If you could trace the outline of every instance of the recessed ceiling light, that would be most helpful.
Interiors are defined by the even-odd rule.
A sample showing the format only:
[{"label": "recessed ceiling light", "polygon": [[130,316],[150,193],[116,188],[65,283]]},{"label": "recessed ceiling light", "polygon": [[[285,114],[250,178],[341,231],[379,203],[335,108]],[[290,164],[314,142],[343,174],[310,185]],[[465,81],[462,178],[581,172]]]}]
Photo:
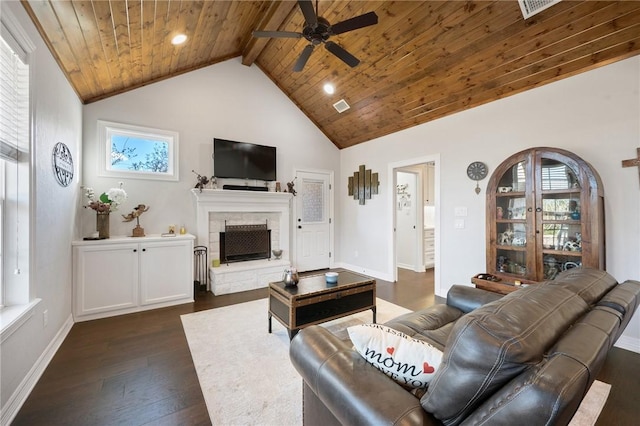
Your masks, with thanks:
[{"label": "recessed ceiling light", "polygon": [[324,91],[328,94],[333,94],[335,93],[335,89],[333,85],[329,83],[326,83],[323,87]]},{"label": "recessed ceiling light", "polygon": [[183,43],[187,40],[187,36],[183,34],[179,34],[175,36],[174,36],[171,42],[174,45],[179,45]]}]

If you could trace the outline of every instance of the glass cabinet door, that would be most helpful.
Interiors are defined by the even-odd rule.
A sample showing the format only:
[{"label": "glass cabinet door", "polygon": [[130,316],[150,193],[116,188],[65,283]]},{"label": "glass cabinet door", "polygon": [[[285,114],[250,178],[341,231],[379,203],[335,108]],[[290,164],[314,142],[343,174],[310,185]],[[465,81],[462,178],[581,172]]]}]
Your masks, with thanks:
[{"label": "glass cabinet door", "polygon": [[527,184],[526,165],[527,161],[523,160],[509,168],[503,175],[495,191],[495,219],[494,236],[496,243],[496,250],[495,257],[496,261],[495,268],[497,272],[510,274],[519,277],[526,277],[532,266],[529,262],[527,250],[528,239],[527,226],[527,215],[528,209],[526,193]]},{"label": "glass cabinet door", "polygon": [[564,270],[581,266],[582,244],[581,201],[582,190],[578,177],[577,172],[568,165],[557,160],[541,157],[539,161],[539,178],[537,192],[539,196],[535,203],[540,206],[536,210],[538,217],[536,225],[541,239],[540,245],[542,249],[543,259],[541,275],[545,279],[554,279],[558,273]]}]

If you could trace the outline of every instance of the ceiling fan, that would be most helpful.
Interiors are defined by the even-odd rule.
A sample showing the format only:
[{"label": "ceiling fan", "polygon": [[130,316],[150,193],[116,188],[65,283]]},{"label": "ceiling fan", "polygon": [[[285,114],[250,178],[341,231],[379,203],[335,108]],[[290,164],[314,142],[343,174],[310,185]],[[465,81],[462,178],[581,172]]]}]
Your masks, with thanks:
[{"label": "ceiling fan", "polygon": [[296,62],[293,68],[294,73],[302,70],[306,64],[316,45],[323,43],[326,49],[351,67],[355,67],[360,63],[359,59],[351,54],[335,42],[328,41],[331,36],[373,25],[378,24],[378,17],[374,12],[370,12],[345,20],[332,26],[326,19],[318,16],[318,0],[316,0],[315,12],[312,0],[297,0],[305,19],[305,24],[302,32],[278,31],[254,31],[252,36],[257,37],[284,38],[304,38],[310,42],[303,50]]}]

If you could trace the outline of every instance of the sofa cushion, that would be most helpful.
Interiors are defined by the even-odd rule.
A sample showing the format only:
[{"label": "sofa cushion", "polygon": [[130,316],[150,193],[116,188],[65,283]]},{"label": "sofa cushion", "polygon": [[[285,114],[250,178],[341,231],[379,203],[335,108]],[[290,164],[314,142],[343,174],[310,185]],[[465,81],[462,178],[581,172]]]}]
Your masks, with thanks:
[{"label": "sofa cushion", "polygon": [[412,388],[425,388],[434,376],[440,364],[442,357],[442,351],[423,341],[412,338],[403,333],[383,325],[375,324],[364,324],[350,327],[347,330],[356,350],[371,364],[400,384]]},{"label": "sofa cushion", "polygon": [[541,361],[545,353],[572,324],[589,309],[587,303],[573,291],[546,283],[521,289],[475,310],[459,319],[454,326],[446,346],[440,368],[430,385],[427,394],[420,400],[423,407],[446,424],[457,424],[500,387],[527,368]]},{"label": "sofa cushion", "polygon": [[616,279],[606,272],[601,270],[588,268],[573,268],[562,272],[552,281],[548,282],[554,285],[562,287],[574,292],[584,299],[588,305],[593,306],[597,302],[609,291],[618,284]]}]

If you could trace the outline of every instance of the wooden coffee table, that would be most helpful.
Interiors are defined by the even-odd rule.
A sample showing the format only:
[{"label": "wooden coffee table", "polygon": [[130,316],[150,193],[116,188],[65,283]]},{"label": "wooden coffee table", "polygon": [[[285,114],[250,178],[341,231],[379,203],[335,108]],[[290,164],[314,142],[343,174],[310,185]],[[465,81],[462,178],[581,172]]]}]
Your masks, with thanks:
[{"label": "wooden coffee table", "polygon": [[376,283],[373,278],[347,271],[340,271],[337,284],[327,284],[324,274],[302,277],[296,287],[286,287],[282,281],[269,283],[268,332],[272,331],[271,321],[274,316],[288,331],[291,340],[299,330],[307,326],[324,322],[370,309],[373,313],[373,322],[376,323]]}]

